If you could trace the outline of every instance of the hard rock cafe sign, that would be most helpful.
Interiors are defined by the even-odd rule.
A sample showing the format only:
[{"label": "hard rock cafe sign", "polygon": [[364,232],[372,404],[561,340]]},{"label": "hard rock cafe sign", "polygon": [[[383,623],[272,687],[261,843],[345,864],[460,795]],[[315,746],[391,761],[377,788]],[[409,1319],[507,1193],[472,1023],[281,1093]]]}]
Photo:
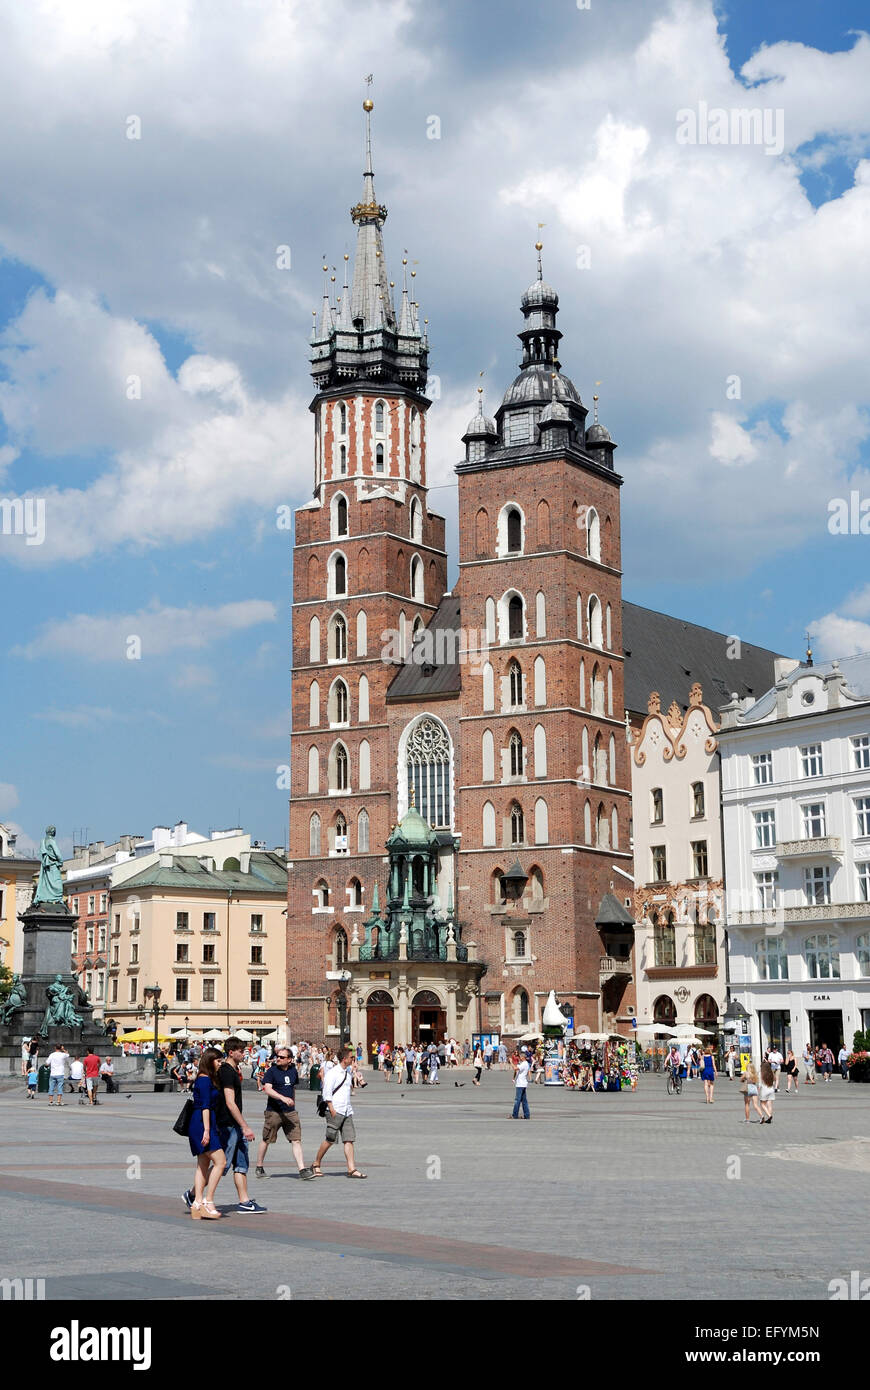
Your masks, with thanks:
[{"label": "hard rock cafe sign", "polygon": [[688,1000],[690,993],[689,989],[684,986],[679,986],[674,992],[675,997],[679,1003],[683,1004]]}]

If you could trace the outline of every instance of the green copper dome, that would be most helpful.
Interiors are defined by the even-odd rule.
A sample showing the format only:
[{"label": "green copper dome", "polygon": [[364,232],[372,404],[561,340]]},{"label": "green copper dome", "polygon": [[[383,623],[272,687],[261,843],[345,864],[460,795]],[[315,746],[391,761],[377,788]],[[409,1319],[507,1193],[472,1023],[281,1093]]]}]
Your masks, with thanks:
[{"label": "green copper dome", "polygon": [[427,848],[437,836],[413,804],[405,814],[400,822],[393,830],[387,842],[388,845],[394,845],[400,842],[413,847]]}]

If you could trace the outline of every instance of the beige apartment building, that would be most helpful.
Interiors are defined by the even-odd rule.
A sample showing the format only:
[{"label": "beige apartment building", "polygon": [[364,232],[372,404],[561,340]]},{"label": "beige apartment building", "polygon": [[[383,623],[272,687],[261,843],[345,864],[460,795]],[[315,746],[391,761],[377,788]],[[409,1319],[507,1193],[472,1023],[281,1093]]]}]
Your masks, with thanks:
[{"label": "beige apartment building", "polygon": [[142,1024],[140,1009],[152,1006],[145,989],[160,987],[160,1004],[169,1006],[160,1031],[173,1032],[186,1027],[195,1035],[216,1027],[229,1032],[241,1027],[258,1036],[286,1026],[286,929],[287,867],[284,852],[243,849],[237,854],[215,858],[219,846],[206,841],[199,856],[162,850],[151,863],[112,886],[106,1014],[126,1029]]},{"label": "beige apartment building", "polygon": [[689,692],[689,704],[684,710],[675,702],[663,713],[658,693],[650,695],[647,716],[634,739],[631,758],[633,813],[638,1024],[672,1026],[685,1023],[715,1034],[726,995],[718,723],[704,702],[701,685],[695,682]]}]

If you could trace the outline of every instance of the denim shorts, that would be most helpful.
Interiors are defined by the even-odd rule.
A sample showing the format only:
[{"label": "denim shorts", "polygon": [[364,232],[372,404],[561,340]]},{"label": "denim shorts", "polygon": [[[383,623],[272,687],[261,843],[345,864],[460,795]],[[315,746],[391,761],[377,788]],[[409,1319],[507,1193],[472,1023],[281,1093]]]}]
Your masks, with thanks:
[{"label": "denim shorts", "polygon": [[234,1172],[245,1173],[249,1172],[249,1159],[248,1144],[239,1127],[234,1125],[227,1130],[221,1132],[222,1146],[225,1152],[227,1169],[231,1168]]},{"label": "denim shorts", "polygon": [[50,1076],[49,1081],[49,1094],[53,1095],[57,1094],[62,1095],[64,1090],[65,1076]]}]

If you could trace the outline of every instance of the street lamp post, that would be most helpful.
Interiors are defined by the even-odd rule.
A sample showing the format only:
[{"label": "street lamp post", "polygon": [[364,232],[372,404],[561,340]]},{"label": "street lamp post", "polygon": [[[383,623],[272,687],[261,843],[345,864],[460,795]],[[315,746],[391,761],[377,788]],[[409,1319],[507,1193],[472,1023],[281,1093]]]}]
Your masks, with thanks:
[{"label": "street lamp post", "polygon": [[153,986],[147,986],[144,990],[144,997],[146,1004],[150,996],[153,1008],[149,1010],[144,1003],[140,1014],[147,1019],[153,1012],[154,1040],[153,1053],[156,1067],[158,1052],[159,1025],[161,1017],[165,1017],[168,1011],[168,1005],[159,1003],[162,991],[158,983]]},{"label": "street lamp post", "polygon": [[339,1025],[339,1048],[345,1047],[349,1038],[347,985],[351,978],[350,972],[342,970],[340,974],[338,1003]]}]

